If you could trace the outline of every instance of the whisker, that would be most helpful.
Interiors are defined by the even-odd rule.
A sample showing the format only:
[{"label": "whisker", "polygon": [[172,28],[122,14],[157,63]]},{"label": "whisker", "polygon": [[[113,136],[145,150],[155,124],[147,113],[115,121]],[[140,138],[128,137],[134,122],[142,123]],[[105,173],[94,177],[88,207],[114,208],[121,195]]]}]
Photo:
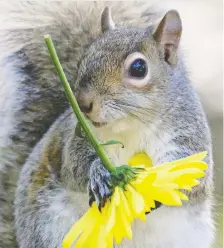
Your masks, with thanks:
[{"label": "whisker", "polygon": [[[119,101],[116,102],[116,103],[121,106],[124,107],[129,108],[127,109],[132,110],[136,111],[136,112],[146,116],[150,116],[151,117],[153,113],[154,112],[150,110],[152,109],[148,109],[137,105],[138,106],[129,104]],[[156,113],[155,111],[154,113]]]},{"label": "whisker", "polygon": [[[121,106],[122,109],[126,111],[124,112],[127,112],[140,121],[144,123],[145,123],[149,122],[147,120],[145,121],[141,118],[140,117],[140,116],[136,114],[132,111],[133,109],[124,105],[125,106]],[[120,111],[120,109],[118,105],[119,104],[110,104],[111,107],[117,109],[119,108]],[[137,109],[137,112],[136,109],[134,109],[134,111],[138,113],[139,111],[139,109]],[[120,116],[124,117],[123,115]],[[133,112],[130,112],[131,111]]]}]

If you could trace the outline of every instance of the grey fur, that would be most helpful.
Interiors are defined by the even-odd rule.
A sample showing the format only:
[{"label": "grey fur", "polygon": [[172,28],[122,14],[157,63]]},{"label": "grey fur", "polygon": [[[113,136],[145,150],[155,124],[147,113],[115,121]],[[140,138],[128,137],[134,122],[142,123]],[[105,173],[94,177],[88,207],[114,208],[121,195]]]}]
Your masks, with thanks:
[{"label": "grey fur", "polygon": [[[64,3],[55,2],[47,3],[15,3],[14,11],[10,10],[11,16],[22,25],[21,29],[9,29],[2,32],[1,41],[6,53],[7,62],[18,61],[13,67],[18,75],[19,88],[17,92],[15,102],[20,104],[14,115],[14,132],[1,162],[5,171],[1,174],[2,182],[1,188],[0,237],[0,248],[16,247],[13,224],[12,204],[18,171],[23,164],[15,199],[15,227],[18,244],[22,248],[53,248],[60,247],[63,237],[72,225],[88,206],[88,199],[86,192],[88,181],[92,192],[96,185],[104,187],[104,177],[107,173],[102,169],[96,155],[85,139],[74,136],[75,119],[68,106],[64,93],[49,57],[42,36],[49,32],[52,36],[62,64],[76,94],[82,94],[95,100],[96,108],[101,108],[105,118],[110,125],[121,118],[127,118],[130,113],[136,120],[130,120],[130,127],[137,121],[139,128],[137,135],[139,142],[139,150],[151,141],[144,139],[148,137],[142,130],[150,131],[155,139],[155,148],[159,144],[152,157],[155,164],[175,159],[205,150],[209,152],[207,160],[209,168],[206,176],[191,194],[190,212],[205,205],[206,212],[210,205],[206,201],[211,198],[213,162],[209,129],[199,100],[191,86],[185,67],[180,54],[175,68],[171,68],[164,60],[164,55],[153,38],[154,25],[148,28],[150,22],[155,23],[162,14],[155,12],[148,2],[118,3],[98,2],[81,3],[76,2]],[[139,51],[150,58],[152,75],[150,88],[143,92],[120,85],[121,66],[128,54]],[[102,34],[100,26],[100,14],[107,4],[111,7],[116,25],[116,29],[110,30]],[[164,136],[167,132],[171,136],[164,141]],[[102,194],[109,194],[108,189],[104,188]],[[96,132],[104,132],[104,126]],[[127,147],[132,141],[124,142]]]}]

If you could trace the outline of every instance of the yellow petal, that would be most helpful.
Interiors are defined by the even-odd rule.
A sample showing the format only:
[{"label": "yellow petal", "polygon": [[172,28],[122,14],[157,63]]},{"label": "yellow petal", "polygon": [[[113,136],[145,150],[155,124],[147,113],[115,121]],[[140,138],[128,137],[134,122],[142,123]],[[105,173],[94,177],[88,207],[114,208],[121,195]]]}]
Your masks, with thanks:
[{"label": "yellow petal", "polygon": [[138,214],[140,214],[144,209],[144,201],[141,195],[137,192],[136,191],[131,185],[127,185],[127,192],[126,190],[125,194],[127,197],[128,201],[130,201],[131,207],[134,213],[138,216]]},{"label": "yellow petal", "polygon": [[[95,225],[93,228],[93,229],[86,227],[86,229],[82,234],[75,245],[75,248],[80,248],[85,247],[92,248],[97,247],[98,236],[99,236],[100,231],[100,227]],[[104,248],[106,247],[102,245],[101,247]]]},{"label": "yellow petal", "polygon": [[119,188],[117,187],[115,187],[114,195],[113,196],[115,201],[115,205],[119,205],[120,201],[120,199]]},{"label": "yellow petal", "polygon": [[133,217],[127,201],[128,201],[122,189],[120,187],[119,192],[120,190],[120,195],[121,201],[123,205],[125,215],[126,215],[130,222],[131,221],[133,220]]},{"label": "yellow petal", "polygon": [[110,202],[106,203],[109,204],[108,209],[106,213],[105,219],[107,220],[105,227],[107,233],[109,233],[114,226],[115,224],[116,216],[115,218],[116,210],[116,201],[114,195],[114,193],[111,200],[111,204]]},{"label": "yellow petal", "polygon": [[207,151],[205,151],[200,153],[194,154],[193,155],[180,159],[170,162],[171,163],[183,164],[186,163],[191,162],[200,161],[204,160],[207,155]]},{"label": "yellow petal", "polygon": [[181,200],[188,201],[189,199],[185,194],[179,191],[176,191],[176,192]]},{"label": "yellow petal", "polygon": [[[115,220],[110,222],[114,224],[109,224],[109,229],[107,225],[107,229],[108,229],[112,230],[110,234],[110,235],[113,234],[115,241],[119,244],[125,236],[126,237],[132,238],[132,233],[130,223],[131,215],[130,209],[126,207],[127,201],[128,200],[126,200],[122,189],[118,187],[116,187],[116,189],[112,198],[110,211],[112,212],[112,219],[114,219]],[[128,218],[126,211],[124,210],[129,210],[129,216]],[[112,242],[111,239],[110,242]]]},{"label": "yellow petal", "polygon": [[155,197],[155,200],[160,202],[165,205],[172,206],[181,206],[182,204],[182,203],[178,194],[175,190],[170,190],[172,191],[165,191],[159,192],[161,191],[155,192],[157,193],[152,196]]},{"label": "yellow petal", "polygon": [[120,244],[122,239],[125,237],[125,230],[123,224],[121,220],[121,215],[119,209],[120,211],[119,207],[116,207],[116,219],[114,229],[113,227],[114,238],[117,244]]},{"label": "yellow petal", "polygon": [[200,182],[198,180],[190,178],[187,178],[183,176],[175,180],[175,182],[178,186],[179,189],[184,189],[189,190],[189,188],[191,188],[200,184]]},{"label": "yellow petal", "polygon": [[93,208],[91,208],[74,224],[70,230],[66,235],[63,241],[63,245],[62,243],[63,248],[70,248],[75,241],[85,229],[87,221],[88,222],[89,222],[89,218],[92,219],[93,215],[93,211],[94,205]]},{"label": "yellow petal", "polygon": [[[99,231],[98,240],[97,238],[97,242],[95,245],[92,241],[89,246],[83,246],[86,247],[92,247],[96,248],[94,247],[107,248],[112,248],[113,246],[113,239],[111,235],[112,234],[107,233],[105,230],[104,226],[102,224],[101,227]],[[96,238],[96,237],[95,235],[95,240]],[[96,235],[98,234],[94,234]]]},{"label": "yellow petal", "polygon": [[153,173],[151,170],[151,168],[149,169],[145,172],[140,172],[139,175],[142,176],[143,179],[142,180],[138,180],[138,178],[131,182],[131,185],[135,186],[134,187],[134,188],[138,188],[138,190],[141,189],[146,189],[146,191],[148,187],[153,184],[153,183],[156,179],[158,175],[158,173],[154,171]]},{"label": "yellow petal", "polygon": [[136,181],[134,181],[130,184],[134,186],[134,187],[137,192],[140,193],[144,200],[145,204],[145,205],[144,215],[141,215],[139,219],[146,220],[145,212],[147,212],[151,210],[153,208],[155,208],[155,204],[154,200],[151,195],[151,191],[153,187],[153,184],[156,178],[156,174],[154,173],[150,175],[149,175],[140,183],[136,183]]},{"label": "yellow petal", "polygon": [[[100,227],[102,223],[102,217],[98,209],[99,208],[92,207],[91,210],[92,215],[90,215],[86,221],[85,229],[84,229],[75,246],[75,248],[82,248],[86,246],[90,248],[96,247],[97,246],[93,244],[95,243],[96,245],[97,238],[99,234],[100,230]],[[94,237],[91,238],[92,235],[94,235]]]},{"label": "yellow petal", "polygon": [[132,232],[129,220],[128,220],[126,215],[124,211],[124,209],[121,205],[119,208],[117,208],[118,215],[120,216],[120,222],[118,222],[120,226],[121,224],[123,227],[124,232],[124,236],[122,237],[129,237],[127,238],[132,239]]},{"label": "yellow petal", "polygon": [[202,171],[196,168],[188,168],[186,169],[171,172],[163,173],[158,173],[158,176],[156,180],[155,181],[156,184],[165,184],[175,182],[175,180],[181,177],[183,181],[185,179],[187,184],[187,180],[195,178],[200,178],[205,176],[205,173]]},{"label": "yellow petal", "polygon": [[160,191],[165,191],[163,190],[168,191],[179,189],[179,188],[178,184],[172,183],[154,183],[153,186],[154,187],[158,189],[160,189]]},{"label": "yellow petal", "polygon": [[[113,246],[113,235],[114,234],[111,233],[107,234],[106,239],[107,243],[107,247],[105,248],[112,248]],[[99,243],[97,247],[100,247],[100,243]]]},{"label": "yellow petal", "polygon": [[196,168],[203,171],[208,169],[208,165],[204,162],[200,161],[190,161],[186,163],[182,163],[178,164],[177,162],[177,165],[171,169],[171,171],[176,170],[180,170],[190,168]]},{"label": "yellow petal", "polygon": [[129,159],[128,164],[131,166],[145,165],[147,167],[151,167],[152,165],[152,161],[150,157],[145,153],[139,153],[135,155]]},{"label": "yellow petal", "polygon": [[79,237],[83,230],[81,229],[75,224],[74,226],[73,224],[73,226],[66,235],[63,241],[62,246],[64,248],[70,248],[78,237]]},{"label": "yellow petal", "polygon": [[180,161],[186,163],[184,162],[195,161],[201,161],[206,158],[207,154],[207,151],[205,151],[189,156],[188,157],[177,160],[179,163]]},{"label": "yellow petal", "polygon": [[207,153],[208,152],[202,152],[188,157],[170,162],[167,162],[156,166],[152,168],[151,167],[151,171],[156,171],[158,172],[160,170],[172,170],[176,168],[180,169],[182,165],[183,166],[186,168],[190,168],[189,166],[193,165],[192,166],[192,168],[195,168],[196,164],[192,164],[190,163],[199,162],[197,165],[199,169],[206,170],[208,166],[207,165],[206,163],[201,161],[202,160],[206,157]]}]

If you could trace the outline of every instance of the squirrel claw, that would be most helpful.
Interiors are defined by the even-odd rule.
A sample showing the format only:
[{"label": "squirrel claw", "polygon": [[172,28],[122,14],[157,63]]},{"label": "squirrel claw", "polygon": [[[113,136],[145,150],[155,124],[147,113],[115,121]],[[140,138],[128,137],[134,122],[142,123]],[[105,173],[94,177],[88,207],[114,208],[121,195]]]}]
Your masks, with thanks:
[{"label": "squirrel claw", "polygon": [[91,207],[94,201],[95,201],[95,197],[94,196],[88,186],[89,196],[89,206]]},{"label": "squirrel claw", "polygon": [[100,160],[96,160],[91,166],[90,171],[90,180],[88,185],[89,197],[89,205],[91,206],[95,200],[98,207],[99,211],[104,207],[106,202],[108,198],[112,195],[113,189],[112,185],[110,181],[111,180],[111,176],[110,174],[104,167],[101,163]]}]

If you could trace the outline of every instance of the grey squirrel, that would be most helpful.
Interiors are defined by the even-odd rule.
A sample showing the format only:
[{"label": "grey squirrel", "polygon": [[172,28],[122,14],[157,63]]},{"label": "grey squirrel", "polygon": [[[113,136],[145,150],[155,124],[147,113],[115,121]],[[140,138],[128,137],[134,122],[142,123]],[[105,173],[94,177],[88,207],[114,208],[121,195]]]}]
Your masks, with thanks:
[{"label": "grey squirrel", "polygon": [[76,120],[70,108],[44,43],[43,36],[48,33],[52,36],[61,62],[82,110],[95,126],[94,131],[103,142],[115,138],[124,144],[125,150],[118,146],[109,146],[105,148],[113,162],[118,165],[125,164],[129,157],[140,151],[145,151],[151,156],[154,165],[184,157],[205,150],[209,152],[206,162],[210,165],[206,175],[189,195],[191,201],[180,208],[162,206],[148,215],[146,223],[136,221],[133,226],[133,241],[126,240],[118,247],[167,248],[211,248],[214,235],[214,229],[211,211],[213,181],[212,177],[213,165],[210,133],[206,118],[197,95],[191,85],[179,46],[182,30],[182,24],[178,13],[172,9],[163,16],[153,8],[149,2],[140,2],[17,2],[9,12],[14,24],[1,31],[2,60],[1,73],[6,83],[15,86],[7,91],[9,98],[13,100],[9,103],[10,128],[5,124],[0,128],[8,131],[2,134],[0,169],[0,247],[41,248],[60,248],[64,236],[75,222],[88,208],[90,203],[95,200],[100,207],[104,198],[110,194],[112,190],[108,184],[109,176],[86,139],[74,135]]}]

